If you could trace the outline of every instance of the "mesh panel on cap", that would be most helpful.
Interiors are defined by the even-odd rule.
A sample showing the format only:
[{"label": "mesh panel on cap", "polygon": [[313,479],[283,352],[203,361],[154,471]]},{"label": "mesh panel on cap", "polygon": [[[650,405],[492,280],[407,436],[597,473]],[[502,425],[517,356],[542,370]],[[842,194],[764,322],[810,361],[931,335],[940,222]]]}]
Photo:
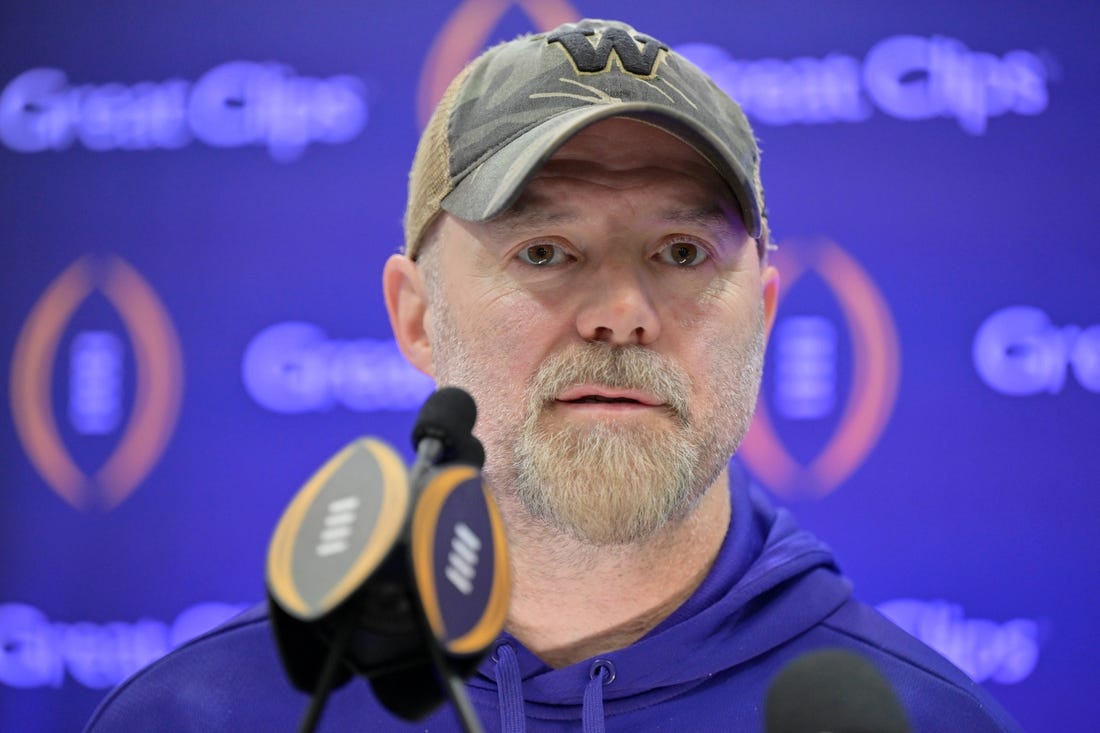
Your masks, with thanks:
[{"label": "mesh panel on cap", "polygon": [[451,191],[450,166],[450,147],[448,141],[448,129],[453,105],[460,89],[474,64],[470,64],[459,73],[447,88],[432,115],[420,139],[409,176],[409,192],[404,221],[405,237],[404,251],[408,257],[415,259],[421,244],[420,240],[427,228],[440,212],[441,200]]}]

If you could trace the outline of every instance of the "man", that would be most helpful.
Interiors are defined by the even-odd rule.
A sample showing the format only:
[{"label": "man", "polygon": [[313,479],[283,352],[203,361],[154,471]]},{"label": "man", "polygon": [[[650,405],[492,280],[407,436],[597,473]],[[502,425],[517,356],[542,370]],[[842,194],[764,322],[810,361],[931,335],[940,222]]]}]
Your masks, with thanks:
[{"label": "man", "polygon": [[[506,632],[468,685],[473,702],[488,730],[762,730],[762,705],[771,681],[788,662],[816,649],[840,646],[874,663],[898,694],[914,731],[1018,731],[986,693],[946,661],[855,600],[825,548],[730,474],[729,461],[747,430],[759,387],[765,340],[776,308],[778,275],[767,261],[769,242],[757,148],[744,114],[706,76],[666,46],[620,23],[585,21],[495,47],[453,81],[422,138],[411,175],[405,251],[387,262],[383,286],[395,336],[409,361],[439,382],[469,389],[480,407],[476,433],[486,446],[485,481],[501,507],[511,546],[514,586]],[[290,728],[306,702],[284,682],[262,609],[243,616],[139,673],[103,704],[89,730],[115,730],[144,718],[158,730],[269,730]],[[404,724],[382,710],[364,683],[352,682],[335,695],[322,730],[457,730],[454,714],[445,708],[418,725]]]}]

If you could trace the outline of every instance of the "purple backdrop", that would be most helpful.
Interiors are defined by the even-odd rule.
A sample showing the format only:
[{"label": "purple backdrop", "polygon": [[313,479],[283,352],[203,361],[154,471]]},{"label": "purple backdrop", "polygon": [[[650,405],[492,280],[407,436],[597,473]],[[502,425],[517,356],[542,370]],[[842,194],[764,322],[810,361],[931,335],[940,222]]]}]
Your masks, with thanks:
[{"label": "purple backdrop", "polygon": [[200,4],[118,2],[110,6],[44,1],[0,8],[0,359],[9,407],[0,421],[0,731],[78,730],[109,686],[174,645],[261,597],[266,542],[283,507],[315,468],[350,439],[367,433],[406,448],[413,412],[431,385],[404,366],[390,339],[378,283],[382,262],[400,244],[405,182],[425,105],[468,56],[491,42],[582,15],[619,17],[688,54],[742,102],[757,127],[785,291],[769,354],[759,419],[739,460],[755,479],[835,547],[859,593],[982,681],[1029,730],[1087,730],[1100,714],[1094,689],[1100,454],[1100,255],[1094,246],[1100,114],[1100,5],[1077,1],[878,4],[805,0],[694,3],[475,0],[401,3],[242,1],[226,11]]}]

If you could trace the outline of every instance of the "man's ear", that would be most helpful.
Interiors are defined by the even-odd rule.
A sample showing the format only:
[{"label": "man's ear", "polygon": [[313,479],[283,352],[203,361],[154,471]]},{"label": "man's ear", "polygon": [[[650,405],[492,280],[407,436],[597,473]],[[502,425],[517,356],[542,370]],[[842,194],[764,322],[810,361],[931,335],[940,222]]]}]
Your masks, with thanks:
[{"label": "man's ear", "polygon": [[405,255],[395,254],[387,260],[383,273],[383,292],[392,330],[400,350],[413,366],[430,377],[434,377],[431,340],[427,326],[428,318],[428,303],[427,290],[419,266]]},{"label": "man's ear", "polygon": [[779,295],[779,274],[777,269],[770,265],[765,267],[761,274],[762,291],[764,303],[765,337],[769,336],[776,314]]}]

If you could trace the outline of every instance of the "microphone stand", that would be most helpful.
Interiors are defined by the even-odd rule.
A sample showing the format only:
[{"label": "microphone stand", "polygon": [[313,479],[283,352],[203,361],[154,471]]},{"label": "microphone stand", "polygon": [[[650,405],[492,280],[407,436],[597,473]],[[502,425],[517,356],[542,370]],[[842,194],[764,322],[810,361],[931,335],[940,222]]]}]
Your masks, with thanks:
[{"label": "microphone stand", "polygon": [[[416,615],[421,634],[427,645],[430,658],[437,675],[439,683],[453,706],[460,724],[466,733],[483,733],[483,728],[470,700],[462,678],[454,673],[447,664],[434,633],[420,604],[416,604],[420,611]],[[416,441],[417,457],[410,471],[410,487],[413,498],[411,504],[415,506],[424,487],[429,471],[438,465],[445,449],[441,440],[430,432],[426,433]],[[480,466],[484,461],[484,454],[479,444],[466,429],[465,434],[470,439],[460,444],[468,459],[479,454],[480,459],[470,461]]]},{"label": "microphone stand", "polygon": [[[461,727],[467,733],[485,733],[480,721],[470,701],[463,680],[449,668],[437,642],[422,614],[417,614],[422,637],[425,641],[431,661],[438,677],[439,684],[453,705]],[[347,649],[354,630],[354,624],[347,621],[339,626],[336,634],[333,638],[309,706],[299,724],[299,733],[314,733],[328,699],[340,663]]]},{"label": "microphone stand", "polygon": [[471,703],[466,689],[462,679],[449,668],[434,636],[428,628],[423,614],[419,614],[421,618],[421,626],[424,631],[430,657],[439,678],[439,682],[453,705],[460,724],[466,733],[484,733],[479,719]]},{"label": "microphone stand", "polygon": [[344,623],[340,624],[330,646],[311,701],[299,725],[299,733],[314,733],[331,691],[339,665],[346,651],[354,630],[354,625],[346,618]]}]

